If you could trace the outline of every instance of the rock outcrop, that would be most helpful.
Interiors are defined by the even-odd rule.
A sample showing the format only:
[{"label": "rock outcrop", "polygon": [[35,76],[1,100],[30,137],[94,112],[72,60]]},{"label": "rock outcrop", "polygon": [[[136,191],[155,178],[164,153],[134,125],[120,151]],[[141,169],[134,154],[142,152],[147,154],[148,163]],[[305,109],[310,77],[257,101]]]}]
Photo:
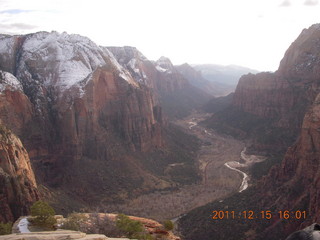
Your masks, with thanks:
[{"label": "rock outcrop", "polygon": [[0,114],[2,122],[6,124],[7,127],[20,136],[24,134],[24,127],[30,124],[32,120],[33,114],[33,108],[31,103],[26,95],[24,94],[22,85],[12,74],[0,70]]},{"label": "rock outcrop", "polygon": [[135,47],[108,47],[122,67],[128,70],[137,82],[143,83],[153,90],[155,101],[160,103],[166,114],[167,115],[172,118],[180,118],[189,114],[192,109],[197,109],[212,98],[212,95],[191,84],[186,77],[181,74],[168,58],[162,57],[155,62],[147,60]]},{"label": "rock outcrop", "polygon": [[5,222],[12,221],[18,218],[19,216],[27,214],[32,203],[39,199],[39,194],[37,189],[37,185],[28,154],[26,150],[23,146],[19,138],[17,137],[2,124],[0,126],[0,222]]},{"label": "rock outcrop", "polygon": [[271,226],[267,230],[264,234],[269,236],[271,235],[275,236],[272,232],[280,232],[285,236],[289,235],[290,233],[298,228],[305,227],[314,222],[318,222],[320,213],[319,189],[320,185],[320,135],[319,131],[320,123],[320,95],[319,93],[313,104],[307,112],[304,118],[300,136],[296,144],[289,148],[280,166],[274,167],[260,185],[264,190],[260,194],[266,198],[262,201],[262,206],[268,206],[279,210],[286,209],[291,212],[297,210],[306,211],[309,217],[300,219],[297,221],[284,221],[284,219],[279,219]]},{"label": "rock outcrop", "polygon": [[13,234],[9,235],[1,236],[0,237],[1,240],[22,240],[20,239],[29,240],[65,240],[70,239],[89,240],[113,240],[111,239],[118,240],[130,240],[127,238],[114,238],[110,239],[104,235],[98,234],[87,234],[80,232],[76,231],[65,230],[61,231],[51,231],[41,232]]},{"label": "rock outcrop", "polygon": [[[255,75],[246,75],[241,79],[237,88],[233,102],[233,107],[237,109],[239,114],[245,112],[249,115],[240,121],[247,121],[252,125],[253,116],[262,121],[269,120],[266,131],[285,129],[295,133],[295,141],[287,150],[281,163],[272,167],[268,174],[264,177],[252,188],[241,194],[235,195],[227,199],[222,203],[215,202],[201,209],[195,210],[193,214],[197,216],[209,209],[236,209],[240,211],[252,209],[255,213],[268,210],[273,214],[272,219],[258,219],[249,221],[242,219],[234,221],[232,229],[238,231],[237,239],[284,239],[291,233],[320,220],[319,198],[320,176],[320,135],[319,131],[320,125],[320,96],[319,81],[320,77],[319,66],[320,61],[319,54],[320,25],[316,24],[307,29],[305,29],[287,51],[281,63],[278,71],[274,73],[262,73]],[[231,239],[235,236],[226,232],[229,227],[224,221],[216,222],[206,219],[193,226],[187,218],[193,216],[188,216],[182,221],[185,226],[198,230],[189,235],[186,239],[192,239],[203,230],[202,226],[207,229],[213,229],[207,238]],[[273,134],[273,145],[277,140],[277,136]],[[286,212],[287,216],[280,216],[279,212]],[[297,211],[304,212],[304,215],[296,215]],[[239,120],[238,126],[242,124]]]},{"label": "rock outcrop", "polygon": [[[189,84],[176,70],[171,74],[157,70],[156,64],[148,60],[134,48],[109,48],[99,46],[86,37],[54,32],[40,32],[32,34],[17,36],[0,35],[0,71],[15,79],[5,88],[0,87],[0,117],[5,125],[9,126],[21,139],[27,149],[39,183],[49,188],[45,195],[59,188],[61,200],[70,199],[83,203],[96,205],[102,202],[116,201],[148,191],[173,187],[175,183],[161,172],[169,162],[181,158],[172,149],[175,142],[165,143],[165,130],[167,125],[160,102],[159,92],[172,91]],[[151,160],[158,161],[156,169],[145,161],[152,155]]]},{"label": "rock outcrop", "polygon": [[[75,183],[75,191],[82,195],[85,186],[95,182],[95,186],[105,186],[106,180],[113,189],[121,188],[121,184],[108,182],[110,178],[115,180],[114,174],[121,171],[126,175],[136,178],[138,182],[144,181],[139,176],[143,170],[130,160],[130,152],[146,152],[162,147],[164,143],[162,135],[163,121],[161,106],[154,100],[152,91],[147,86],[133,78],[129,71],[122,67],[107,48],[100,47],[87,38],[76,35],[60,34],[56,32],[41,32],[22,36],[1,36],[0,61],[0,70],[11,72],[16,78],[11,89],[2,91],[0,107],[0,116],[4,123],[12,128],[14,132],[20,136],[25,143],[40,182],[53,187],[63,186]],[[92,167],[92,173],[83,173],[87,167]],[[122,184],[138,184],[134,180]],[[108,174],[113,170],[112,176],[101,177]],[[99,160],[103,163],[99,167]],[[94,160],[94,164],[89,161]]]},{"label": "rock outcrop", "polygon": [[[320,60],[317,56],[319,49],[319,25],[314,25],[308,29],[304,30],[294,43],[290,46],[281,62],[278,70],[274,73],[267,72],[255,74],[248,74],[241,77],[237,86],[233,99],[232,106],[226,111],[213,117],[212,122],[223,120],[226,129],[230,132],[235,129],[245,132],[247,137],[253,137],[254,147],[258,149],[265,150],[277,149],[279,151],[283,151],[294,142],[298,135],[301,127],[304,115],[309,106],[312,104],[319,90],[319,74],[318,67]],[[233,123],[233,119],[237,116],[240,120]]]}]

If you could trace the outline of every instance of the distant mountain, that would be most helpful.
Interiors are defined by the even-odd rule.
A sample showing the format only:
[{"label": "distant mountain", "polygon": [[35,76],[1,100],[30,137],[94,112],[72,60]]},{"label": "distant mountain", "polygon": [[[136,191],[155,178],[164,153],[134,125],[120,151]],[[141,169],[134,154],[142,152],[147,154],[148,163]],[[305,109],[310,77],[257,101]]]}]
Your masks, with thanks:
[{"label": "distant mountain", "polygon": [[242,75],[244,75],[250,73],[254,74],[259,72],[259,71],[252,69],[235,65],[228,65],[226,66],[214,64],[202,64],[198,65],[192,65],[192,67],[201,73],[204,78],[212,82],[227,85],[233,89],[233,92],[238,82],[238,81]]},{"label": "distant mountain", "polygon": [[112,52],[114,56],[121,66],[130,72],[136,82],[142,83],[148,86],[153,92],[155,100],[160,104],[165,114],[171,118],[180,118],[189,115],[192,109],[199,109],[204,104],[212,98],[211,94],[193,85],[186,76],[180,73],[177,67],[173,65],[169,58],[161,56],[157,61],[150,61],[134,47],[124,46],[126,47],[108,47],[108,50]]},{"label": "distant mountain", "polygon": [[228,94],[232,91],[233,88],[225,84],[217,82],[213,82],[208,80],[203,77],[202,73],[194,68],[190,65],[186,63],[178,66],[175,66],[178,71],[190,82],[190,84],[202,90],[203,91],[216,97],[220,96],[224,96]]}]

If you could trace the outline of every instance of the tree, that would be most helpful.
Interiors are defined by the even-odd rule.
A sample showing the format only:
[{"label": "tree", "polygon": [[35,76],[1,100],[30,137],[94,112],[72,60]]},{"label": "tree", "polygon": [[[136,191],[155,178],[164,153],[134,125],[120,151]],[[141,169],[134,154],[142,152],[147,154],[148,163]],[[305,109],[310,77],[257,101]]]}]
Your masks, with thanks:
[{"label": "tree", "polygon": [[4,235],[11,234],[12,232],[12,224],[11,222],[7,223],[4,223],[0,222],[0,235]]},{"label": "tree", "polygon": [[166,230],[168,231],[173,230],[174,226],[173,222],[170,220],[165,220],[163,224]]},{"label": "tree", "polygon": [[127,215],[123,214],[119,214],[117,217],[116,226],[125,233],[128,237],[132,237],[137,234],[143,232],[142,222],[141,224],[140,222],[130,219]]},{"label": "tree", "polygon": [[81,229],[81,223],[82,223],[88,220],[88,218],[84,215],[86,214],[77,213],[73,213],[68,215],[67,220],[66,220],[61,228],[64,229],[72,230],[77,231],[83,231],[87,232],[83,229]]},{"label": "tree", "polygon": [[55,213],[54,209],[47,203],[42,201],[36,201],[31,207],[31,214],[34,218],[33,217],[32,222],[36,225],[51,227],[56,223],[56,221],[54,217]]}]

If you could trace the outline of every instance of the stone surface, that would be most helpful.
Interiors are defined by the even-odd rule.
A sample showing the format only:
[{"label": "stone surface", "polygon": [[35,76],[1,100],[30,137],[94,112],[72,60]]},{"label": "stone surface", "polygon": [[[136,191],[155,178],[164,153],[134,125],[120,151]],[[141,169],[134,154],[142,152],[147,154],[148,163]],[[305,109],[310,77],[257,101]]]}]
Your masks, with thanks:
[{"label": "stone surface", "polygon": [[[263,117],[274,116],[276,120],[275,124],[294,130],[300,125],[298,139],[287,151],[280,166],[275,166],[263,180],[257,194],[263,199],[259,204],[262,208],[275,209],[275,211],[293,211],[297,210],[306,211],[308,215],[307,219],[301,219],[294,221],[283,221],[283,219],[277,219],[261,234],[261,238],[273,238],[281,236],[287,236],[292,232],[307,226],[314,222],[318,222],[320,211],[319,207],[320,167],[320,131],[320,94],[319,83],[320,75],[318,58],[320,51],[319,45],[320,25],[316,24],[304,30],[287,51],[276,74],[265,73],[261,76],[245,76],[242,83],[240,82],[237,90],[244,93],[238,93],[233,102],[245,111],[250,111]],[[244,100],[246,93],[249,97]],[[257,102],[253,101],[255,95]]]},{"label": "stone surface", "polygon": [[35,177],[31,165],[27,151],[23,146],[19,138],[14,135],[4,125],[0,125],[0,222],[12,221],[16,219],[21,215],[25,215],[29,212],[29,208],[34,201],[38,200],[39,197]]},{"label": "stone surface", "polygon": [[[279,70],[273,73],[269,72],[265,72],[256,74],[248,74],[241,77],[235,91],[231,108],[226,111],[220,119],[218,115],[213,117],[213,122],[222,119],[223,123],[228,132],[237,132],[239,129],[253,139],[253,144],[256,149],[265,150],[269,151],[273,149],[279,149],[276,151],[283,151],[294,142],[298,135],[305,114],[308,108],[313,102],[320,89],[318,65],[319,46],[319,25],[314,25],[308,29],[304,30],[294,43],[290,47],[287,51],[280,65]],[[233,118],[240,118],[236,123]]]},{"label": "stone surface", "polygon": [[[261,73],[254,75],[250,74],[242,77],[239,82],[233,101],[233,106],[238,116],[246,116],[246,118],[238,119],[234,126],[239,126],[247,121],[249,125],[263,123],[267,127],[259,129],[268,132],[275,130],[281,132],[281,129],[288,129],[286,133],[295,132],[295,140],[285,152],[281,163],[272,167],[268,174],[255,185],[242,194],[234,195],[221,202],[216,202],[202,208],[196,209],[193,213],[197,217],[196,212],[201,212],[204,219],[198,223],[190,224],[183,231],[193,236],[185,239],[196,239],[197,233],[202,234],[207,228],[210,235],[205,236],[205,239],[219,238],[224,239],[238,238],[243,239],[284,239],[292,233],[320,220],[320,160],[320,96],[319,81],[320,77],[319,66],[320,50],[319,46],[320,32],[320,25],[316,24],[304,30],[294,43],[290,47],[282,60],[278,71],[274,73]],[[245,219],[235,220],[233,225],[229,225],[230,220],[225,224],[221,221],[213,222],[211,218],[206,219],[208,208],[212,209],[220,204],[229,209],[242,207],[239,211],[248,211],[251,207],[258,211],[270,211],[274,216],[270,219],[257,219],[246,221]],[[269,153],[277,146],[277,135],[272,135]],[[289,218],[279,217],[279,211],[290,213]],[[302,216],[295,218],[295,211],[305,212],[306,216]],[[257,131],[252,133],[257,135],[262,133]],[[240,236],[234,234],[236,228]],[[253,122],[254,116],[258,121]],[[194,231],[188,232],[191,227]]]},{"label": "stone surface", "polygon": [[305,227],[314,222],[319,222],[320,208],[319,194],[320,182],[320,161],[320,134],[319,130],[320,126],[320,93],[315,100],[314,104],[309,109],[304,118],[300,136],[296,144],[289,148],[280,166],[272,169],[269,174],[264,180],[262,184],[264,190],[260,193],[263,197],[267,191],[267,193],[262,205],[273,206],[280,210],[285,208],[290,211],[298,210],[306,211],[308,215],[308,219],[302,219],[298,221],[286,222],[282,224],[275,224],[269,228],[267,234],[274,232],[280,231],[287,235],[298,228]]},{"label": "stone surface", "polygon": [[[0,240],[65,240],[70,239],[89,240],[105,240],[110,239],[105,236],[106,235],[92,234],[87,234],[80,232],[76,231],[62,230],[64,231],[58,230],[60,231],[45,232],[25,233],[15,234],[0,236]],[[118,238],[118,240],[127,240],[122,238]]]},{"label": "stone surface", "polygon": [[[113,202],[137,195],[142,192],[168,188],[176,184],[164,178],[162,173],[146,170],[145,156],[151,156],[153,152],[162,159],[164,154],[171,154],[171,150],[159,151],[167,147],[164,136],[166,122],[159,98],[159,92],[178,91],[182,86],[191,86],[174,68],[169,60],[164,67],[169,67],[164,72],[157,70],[163,62],[155,63],[147,60],[134,48],[120,48],[112,53],[108,48],[99,46],[86,37],[54,32],[39,32],[32,34],[17,36],[0,35],[0,58],[0,69],[16,76],[16,89],[5,89],[0,96],[0,117],[22,140],[29,154],[38,182],[48,188],[44,193],[48,199],[58,199],[62,202],[67,202],[78,209],[87,203],[95,205],[102,202]],[[62,192],[54,198],[49,197],[57,190]],[[78,204],[68,201],[73,198]],[[178,97],[183,102],[185,97]],[[193,105],[186,101],[188,107]],[[188,94],[194,90],[190,88]]]},{"label": "stone surface", "polygon": [[[154,100],[160,103],[166,115],[170,117],[179,118],[183,117],[189,114],[192,109],[199,109],[205,103],[212,98],[211,94],[191,84],[189,79],[181,73],[177,67],[173,66],[172,62],[167,57],[162,57],[158,60],[154,62],[147,59],[134,47],[109,47],[108,50],[110,50],[121,65],[128,70],[137,82],[145,84],[151,89],[154,94]],[[205,80],[198,79],[199,80],[194,80],[200,82]]]}]

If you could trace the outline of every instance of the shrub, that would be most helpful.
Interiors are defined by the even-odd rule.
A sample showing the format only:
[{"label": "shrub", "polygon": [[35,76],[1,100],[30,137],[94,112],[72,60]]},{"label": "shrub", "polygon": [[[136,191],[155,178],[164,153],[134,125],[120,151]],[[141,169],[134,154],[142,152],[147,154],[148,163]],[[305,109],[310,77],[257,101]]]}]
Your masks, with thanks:
[{"label": "shrub", "polygon": [[72,230],[77,231],[86,231],[83,229],[81,229],[81,223],[85,222],[87,219],[87,218],[84,214],[78,213],[71,213],[73,214],[69,214],[66,221],[64,223],[61,228],[64,229]]},{"label": "shrub", "polygon": [[174,226],[173,222],[170,220],[165,220],[163,224],[166,230],[168,231],[173,230]]},{"label": "shrub", "polygon": [[7,223],[0,222],[0,235],[4,235],[11,234],[12,232],[12,224],[11,222]]},{"label": "shrub", "polygon": [[34,218],[32,219],[32,223],[36,225],[48,227],[52,228],[56,221],[54,217],[55,213],[54,209],[47,203],[42,201],[38,201],[34,203],[31,208],[31,214]]},{"label": "shrub", "polygon": [[121,230],[129,237],[134,237],[134,235],[136,235],[142,232],[143,232],[142,222],[141,224],[140,222],[133,220],[131,220],[127,215],[123,214],[119,214],[117,217],[116,224],[117,227]]},{"label": "shrub", "polygon": [[132,237],[139,240],[153,240],[154,238],[148,233],[136,233],[135,235],[134,233]]}]

